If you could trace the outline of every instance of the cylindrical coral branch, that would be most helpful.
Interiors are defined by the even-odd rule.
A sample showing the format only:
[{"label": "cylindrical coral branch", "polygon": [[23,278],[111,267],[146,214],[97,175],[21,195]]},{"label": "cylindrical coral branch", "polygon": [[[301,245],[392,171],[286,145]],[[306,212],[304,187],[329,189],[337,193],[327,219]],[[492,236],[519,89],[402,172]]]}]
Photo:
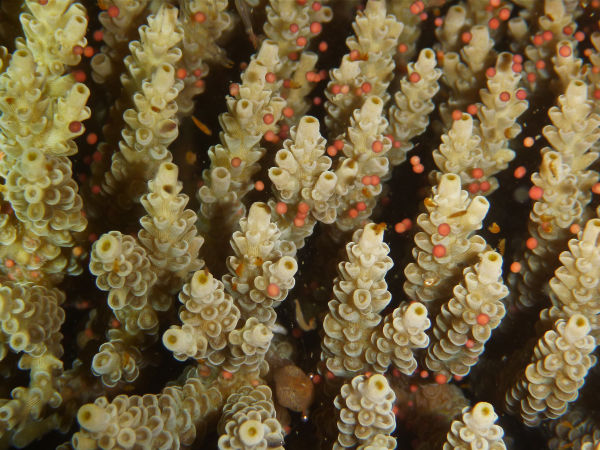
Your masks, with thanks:
[{"label": "cylindrical coral branch", "polygon": [[139,447],[156,449],[161,448],[179,448],[192,445],[197,436],[198,431],[208,415],[219,409],[223,403],[222,396],[216,387],[206,387],[199,378],[188,378],[183,386],[173,386],[165,388],[160,394],[151,394],[130,396],[118,395],[110,403],[106,397],[99,397],[95,402],[83,405],[76,416],[82,429],[73,435],[71,443],[75,449],[80,450],[102,447],[115,448],[132,448]]},{"label": "cylindrical coral branch", "polygon": [[406,154],[414,147],[410,140],[423,133],[429,124],[429,115],[434,109],[433,98],[439,90],[439,84],[438,80],[442,74],[441,70],[436,67],[437,61],[433,50],[428,48],[421,51],[416,62],[412,62],[407,65],[407,74],[400,82],[400,88],[394,96],[395,105],[391,106],[389,110],[389,128],[395,140],[394,145],[387,154],[390,164],[394,166],[400,164],[406,159]]},{"label": "cylindrical coral branch", "polygon": [[340,159],[335,173],[337,177],[336,194],[339,199],[337,214],[336,226],[343,231],[357,230],[370,216],[376,203],[377,197],[382,191],[381,181],[365,183],[365,176],[370,180],[388,178],[390,169],[386,154],[390,149],[392,144],[389,138],[383,135],[388,125],[387,121],[383,115],[384,101],[378,96],[368,96],[360,108],[355,110],[350,120],[350,124],[344,137],[342,150],[344,157]]},{"label": "cylindrical coral branch", "polygon": [[174,353],[175,358],[184,361],[189,358],[202,359],[206,358],[213,366],[219,366],[224,358],[223,351],[228,343],[228,334],[236,327],[240,314],[230,295],[224,292],[223,284],[206,271],[198,271],[193,276],[190,282],[185,284],[179,296],[179,300],[183,304],[179,313],[183,326],[173,326],[163,334],[163,342],[164,346]]},{"label": "cylindrical coral branch", "polygon": [[297,253],[294,244],[280,239],[280,232],[275,223],[271,222],[271,210],[266,204],[256,202],[252,205],[247,217],[240,220],[240,230],[233,234],[231,242],[235,255],[228,258],[227,263],[230,273],[223,276],[223,282],[239,308],[243,319],[251,317],[257,318],[260,322],[270,326],[274,324],[276,315],[274,310],[286,297],[288,292],[294,285],[294,276],[297,270],[297,263],[293,256]]},{"label": "cylindrical coral branch", "polygon": [[[304,241],[312,232],[317,220],[327,223],[332,223],[336,218],[336,208],[339,200],[335,193],[337,178],[334,172],[328,170],[331,166],[331,160],[325,153],[325,139],[319,134],[319,123],[317,119],[311,116],[304,116],[297,125],[290,130],[291,138],[285,141],[282,149],[277,152],[275,159],[277,166],[269,169],[269,177],[274,185],[277,198],[281,203],[270,202],[270,206],[277,212],[277,224],[282,233],[282,239],[293,241],[298,249],[304,246]],[[280,210],[284,207],[285,211]]]},{"label": "cylindrical coral branch", "polygon": [[429,344],[429,338],[425,332],[430,326],[430,321],[427,316],[427,310],[424,305],[418,302],[413,302],[399,307],[385,317],[381,327],[374,331],[371,336],[372,347],[367,350],[366,359],[372,365],[373,369],[379,372],[385,372],[391,364],[401,372],[407,375],[412,375],[418,366],[413,351],[417,349],[426,348]]},{"label": "cylindrical coral branch", "polygon": [[275,407],[273,403],[271,390],[265,385],[254,388],[248,386],[243,388],[238,392],[230,395],[223,409],[223,414],[219,423],[220,438],[218,443],[221,450],[248,449],[257,449],[266,448],[278,450],[283,450],[283,428],[275,416]]},{"label": "cylindrical coral branch", "polygon": [[366,354],[370,346],[371,334],[382,319],[380,313],[387,305],[391,299],[384,277],[393,264],[388,256],[389,248],[383,241],[383,227],[371,223],[354,233],[353,240],[346,247],[348,261],[338,265],[339,277],[335,279],[334,292],[335,298],[329,302],[329,311],[324,320],[323,326],[325,334],[323,339],[321,359],[325,361],[328,369],[335,375],[347,377],[366,370],[369,366]]},{"label": "cylindrical coral branch", "polygon": [[328,100],[325,106],[328,113],[325,120],[330,136],[334,138],[343,132],[353,111],[361,106],[363,102],[363,96],[366,92],[381,98],[386,104],[390,96],[386,91],[392,79],[395,65],[393,60],[398,38],[403,28],[402,24],[391,14],[386,14],[386,6],[384,0],[369,0],[363,12],[359,12],[353,25],[355,35],[347,39],[346,44],[351,52],[343,57],[340,67],[331,71],[331,79],[325,93]]},{"label": "cylindrical coral branch", "polygon": [[489,251],[480,255],[480,262],[464,270],[463,274],[464,280],[454,288],[454,297],[447,303],[443,305],[436,319],[436,323],[433,329],[432,345],[428,349],[426,364],[433,371],[443,373],[449,381],[451,375],[464,376],[468,374],[471,366],[476,364],[493,329],[497,327],[505,314],[505,308],[501,300],[508,295],[508,290],[502,281],[502,258],[497,252]]},{"label": "cylindrical coral branch", "polygon": [[537,343],[530,363],[525,370],[520,379],[509,391],[506,395],[506,403],[510,411],[518,412],[527,426],[536,426],[544,418],[556,419],[565,413],[569,403],[577,399],[579,389],[583,384],[588,371],[596,362],[596,357],[591,354],[597,346],[595,340],[590,334],[590,323],[581,313],[569,316],[568,320],[558,319],[552,330],[548,331]]},{"label": "cylindrical coral branch", "polygon": [[143,228],[138,233],[138,239],[145,248],[152,266],[157,273],[159,285],[165,287],[171,292],[178,292],[188,274],[202,268],[204,263],[197,255],[204,240],[197,232],[195,224],[197,217],[194,211],[185,208],[188,201],[188,196],[180,193],[183,184],[178,180],[178,169],[176,165],[171,163],[164,163],[159,166],[156,176],[148,184],[149,193],[144,195],[140,200],[148,214],[140,219],[140,223]]},{"label": "cylindrical coral branch", "polygon": [[351,447],[358,444],[362,444],[380,434],[390,435],[395,427],[395,416],[392,409],[396,397],[386,378],[379,373],[368,377],[361,375],[357,376],[350,382],[343,385],[340,393],[335,399],[334,403],[340,414],[338,425],[339,432],[337,441],[332,448],[338,450]]},{"label": "cylindrical coral branch", "polygon": [[182,31],[177,19],[177,9],[171,6],[165,5],[156,14],[148,18],[148,25],[140,27],[140,41],[136,41],[131,44],[131,55],[124,59],[130,76],[123,78],[124,87],[132,92],[134,107],[124,112],[124,119],[127,125],[122,132],[122,139],[119,144],[120,151],[113,155],[110,171],[106,173],[102,186],[103,191],[107,194],[116,197],[118,207],[126,210],[130,208],[133,202],[138,202],[141,195],[145,192],[147,181],[153,177],[162,162],[170,162],[173,158],[167,147],[177,138],[178,128],[176,117],[177,108],[176,99],[183,86],[182,80],[176,80],[174,64],[181,58],[181,51],[177,46],[182,38]]},{"label": "cylindrical coral branch", "polygon": [[425,206],[429,212],[419,215],[417,221],[422,230],[415,235],[416,246],[413,250],[413,255],[416,262],[408,265],[405,270],[407,280],[404,286],[404,290],[410,298],[425,303],[431,315],[435,315],[442,302],[450,298],[453,287],[459,282],[464,268],[474,263],[478,254],[482,252],[486,245],[484,239],[474,233],[481,228],[483,219],[488,211],[489,203],[484,197],[480,196],[470,199],[468,193],[461,189],[461,178],[454,174],[445,174],[440,179],[438,186],[434,186],[432,196],[425,199]]},{"label": "cylindrical coral branch", "polygon": [[221,143],[208,151],[212,166],[203,172],[204,186],[197,192],[202,203],[200,211],[202,227],[211,230],[215,229],[215,217],[221,218],[228,230],[232,229],[234,223],[245,208],[240,200],[253,188],[252,177],[260,169],[259,162],[266,150],[260,146],[260,141],[267,132],[275,133],[285,104],[284,100],[276,95],[282,80],[269,83],[265,76],[270,72],[276,72],[280,64],[277,45],[266,39],[242,75],[242,83],[233,85],[230,90],[231,96],[227,97],[228,112],[221,115],[219,119],[222,128]]},{"label": "cylindrical coral branch", "polygon": [[484,402],[480,402],[471,408],[464,408],[463,413],[462,420],[456,420],[452,422],[451,429],[443,446],[443,450],[463,450],[476,449],[505,450],[506,446],[502,439],[504,432],[500,426],[493,423],[499,418],[490,403]]},{"label": "cylindrical coral branch", "polygon": [[577,238],[569,241],[569,250],[561,253],[559,259],[562,264],[555,272],[555,276],[550,280],[549,285],[551,290],[550,295],[553,305],[548,311],[542,313],[542,319],[550,319],[565,318],[577,313],[584,315],[590,321],[591,333],[597,340],[600,335],[600,302],[598,281],[600,277],[600,249],[598,245],[598,241],[600,234],[600,219],[594,218],[587,222],[584,229]]}]

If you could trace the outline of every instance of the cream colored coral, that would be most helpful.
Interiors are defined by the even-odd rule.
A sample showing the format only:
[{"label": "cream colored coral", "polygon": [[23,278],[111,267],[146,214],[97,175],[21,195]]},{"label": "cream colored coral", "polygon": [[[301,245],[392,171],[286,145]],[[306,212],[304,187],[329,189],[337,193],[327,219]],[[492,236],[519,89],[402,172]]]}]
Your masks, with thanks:
[{"label": "cream colored coral", "polygon": [[229,352],[221,366],[224,370],[233,373],[243,370],[247,373],[257,375],[266,373],[268,366],[264,358],[268,350],[273,337],[273,333],[269,327],[252,316],[244,324],[242,328],[234,330],[228,335],[229,343],[228,347]]},{"label": "cream colored coral", "polygon": [[485,70],[495,59],[496,55],[493,49],[494,42],[489,33],[489,27],[482,25],[475,25],[470,30],[472,37],[468,44],[464,46],[460,53],[448,52],[444,54],[442,79],[451,89],[449,100],[440,106],[440,113],[446,126],[450,126],[452,119],[452,111],[457,109],[461,111],[466,110],[467,105],[475,103],[479,100],[478,96],[479,90],[485,84]]},{"label": "cream colored coral", "polygon": [[99,348],[98,352],[94,355],[91,366],[92,373],[96,376],[101,377],[102,382],[105,386],[112,387],[116,386],[119,381],[131,382],[137,379],[142,361],[142,355],[139,349],[133,345],[129,345],[122,339],[116,339],[113,337],[110,341],[102,344]]},{"label": "cream colored coral", "polygon": [[225,404],[218,428],[220,435],[218,445],[220,450],[255,450],[268,448],[283,450],[283,428],[275,416],[275,408],[273,403],[271,390],[266,385],[261,385],[256,388],[248,386],[244,387],[237,392],[230,395]]},{"label": "cream colored coral", "polygon": [[[461,189],[461,178],[455,174],[446,174],[441,177],[438,185],[433,188],[432,196],[425,199],[425,206],[429,212],[419,215],[417,222],[422,230],[415,235],[415,246],[413,256],[416,262],[408,264],[405,270],[407,280],[404,286],[405,293],[412,299],[424,302],[431,315],[440,307],[440,302],[449,299],[454,286],[459,282],[463,268],[475,262],[476,255],[483,251],[486,245],[484,239],[474,233],[482,226],[482,221],[489,207],[488,201],[482,195],[470,199],[468,193]],[[440,233],[439,227],[445,224],[449,226],[448,233]],[[443,248],[445,254],[434,256],[435,245],[438,251]]]},{"label": "cream colored coral", "polygon": [[0,287],[0,327],[2,331],[2,336],[13,352],[18,353],[23,352],[37,358],[49,353],[58,357],[62,356],[63,351],[61,343],[62,335],[59,330],[65,319],[65,313],[61,306],[65,299],[65,293],[55,288],[49,288],[31,283],[3,283]]},{"label": "cream colored coral", "polygon": [[263,203],[256,202],[251,205],[247,218],[240,219],[240,230],[233,234],[231,242],[235,255],[228,258],[227,263],[230,273],[223,276],[223,282],[233,297],[236,304],[240,309],[242,318],[255,317],[261,322],[272,326],[275,321],[275,314],[274,310],[286,297],[288,292],[294,285],[294,276],[297,270],[297,263],[294,257],[296,250],[294,244],[280,239],[280,232],[276,224],[271,221],[271,209]]},{"label": "cream colored coral", "polygon": [[72,233],[76,231],[83,231],[87,225],[87,221],[84,217],[82,211],[83,205],[81,197],[77,193],[77,185],[71,176],[71,163],[66,157],[45,155],[43,150],[32,148],[25,151],[10,171],[5,181],[6,198],[11,204],[16,216],[20,221],[28,224],[28,229],[42,237],[47,237],[50,242],[58,246],[70,246],[74,244]]},{"label": "cream colored coral", "polygon": [[327,367],[333,374],[346,377],[367,370],[372,359],[366,357],[369,353],[371,334],[382,319],[380,313],[387,305],[391,299],[384,277],[393,264],[388,255],[389,248],[383,241],[383,228],[374,224],[368,224],[364,228],[355,232],[352,241],[346,247],[348,261],[340,263],[338,267],[339,276],[335,279],[334,290],[334,298],[329,303],[329,310],[323,322],[324,335],[322,345],[321,359],[325,361]]},{"label": "cream colored coral", "polygon": [[561,253],[559,259],[562,264],[555,272],[554,277],[550,280],[549,285],[551,290],[550,297],[554,306],[550,309],[549,314],[553,319],[564,318],[577,313],[583,314],[590,321],[591,333],[597,340],[600,335],[600,306],[599,289],[597,281],[600,277],[600,249],[598,245],[598,239],[600,235],[600,219],[594,218],[587,222],[584,229],[577,237],[569,241],[569,250]]},{"label": "cream colored coral", "polygon": [[[227,0],[186,0],[179,3],[181,9],[180,18],[183,30],[182,50],[183,54],[181,62],[187,74],[183,79],[184,86],[177,99],[179,107],[179,114],[189,115],[193,112],[195,104],[193,98],[205,90],[202,80],[208,74],[209,68],[207,62],[228,65],[232,63],[227,59],[224,49],[219,46],[218,41],[224,34],[232,29],[234,24],[231,13],[227,11],[228,5]],[[196,20],[197,17],[204,17],[203,21]]]},{"label": "cream colored coral", "polygon": [[396,397],[386,378],[380,374],[375,374],[368,378],[362,375],[357,376],[342,386],[340,394],[336,397],[334,403],[339,412],[338,428],[339,432],[337,441],[332,448],[336,449],[348,448],[359,444],[363,444],[381,434],[389,436],[395,427],[395,416],[392,409]]},{"label": "cream colored coral", "polygon": [[185,284],[179,296],[179,300],[183,305],[180,309],[179,316],[184,325],[180,326],[173,326],[163,334],[163,343],[165,347],[174,353],[175,358],[183,361],[189,358],[202,359],[207,358],[209,362],[217,366],[223,362],[223,352],[228,342],[228,335],[236,326],[240,316],[239,310],[233,303],[231,296],[224,292],[223,284],[212,276],[208,271],[197,271],[192,277],[191,281]]},{"label": "cream colored coral", "polygon": [[569,403],[577,399],[579,390],[583,384],[588,371],[596,362],[596,358],[592,353],[596,347],[595,339],[590,334],[590,325],[588,319],[580,314],[571,315],[568,320],[558,319],[555,323],[553,329],[546,332],[542,338],[538,341],[529,364],[520,378],[507,393],[505,398],[507,406],[510,411],[520,414],[526,425],[535,427],[544,418],[554,419],[563,415],[566,411]]},{"label": "cream colored coral", "polygon": [[82,429],[73,435],[71,443],[75,449],[80,450],[93,448],[122,449],[139,447],[149,449],[179,448],[192,445],[196,438],[199,429],[208,415],[221,407],[222,403],[221,395],[216,387],[206,388],[199,378],[188,378],[183,386],[172,386],[164,388],[160,394],[147,394],[143,396],[133,396],[119,395],[109,402],[106,397],[100,397],[93,403],[87,403],[80,408],[76,416]]},{"label": "cream colored coral", "polygon": [[371,183],[367,185],[363,181],[365,176],[387,178],[390,170],[389,162],[386,156],[391,147],[391,142],[389,138],[384,136],[388,123],[383,114],[384,101],[378,96],[370,96],[363,100],[361,108],[354,111],[348,128],[343,141],[344,145],[342,150],[344,157],[340,158],[338,166],[335,171],[337,178],[336,193],[339,200],[336,225],[340,230],[346,231],[355,230],[362,226],[372,213],[377,201],[377,197],[382,191],[381,183]]},{"label": "cream colored coral", "polygon": [[508,295],[508,289],[502,282],[502,257],[494,251],[487,251],[479,256],[479,263],[465,269],[463,273],[464,280],[454,288],[454,297],[447,303],[443,305],[433,328],[433,335],[425,362],[430,370],[443,373],[449,381],[451,375],[464,376],[468,374],[471,366],[477,363],[492,332],[500,323],[506,311],[501,300]]},{"label": "cream colored coral", "polygon": [[118,206],[123,209],[129,209],[132,202],[138,202],[140,197],[145,191],[147,181],[153,177],[162,162],[170,162],[173,158],[167,147],[178,136],[178,125],[175,117],[177,110],[176,98],[183,87],[183,81],[176,80],[174,64],[181,58],[181,51],[177,46],[182,38],[182,31],[177,19],[177,9],[165,4],[157,13],[148,18],[148,25],[140,26],[140,40],[130,43],[131,54],[125,60],[129,75],[122,79],[124,87],[132,93],[134,107],[124,112],[124,120],[127,125],[123,130],[118,152],[113,155],[110,171],[106,173],[102,188],[105,193],[116,197]]},{"label": "cream colored coral", "polygon": [[367,350],[366,358],[376,371],[385,372],[391,364],[401,372],[407,375],[412,375],[417,367],[417,362],[412,350],[426,348],[429,344],[429,338],[425,331],[430,327],[430,321],[427,316],[427,310],[423,304],[415,302],[397,307],[392,313],[385,316],[382,326],[373,332],[371,336],[372,347]]},{"label": "cream colored coral", "polygon": [[227,226],[232,227],[238,216],[238,212],[244,210],[241,200],[253,186],[252,177],[260,168],[259,162],[266,150],[259,144],[265,133],[270,131],[274,133],[278,130],[277,125],[286,102],[278,96],[278,90],[282,81],[278,80],[272,83],[267,82],[265,77],[268,72],[276,73],[281,63],[278,54],[278,48],[274,42],[265,40],[241,77],[243,82],[239,85],[239,91],[233,96],[226,97],[228,112],[221,114],[219,120],[223,131],[221,135],[221,144],[211,147],[208,152],[211,162],[210,168],[203,172],[204,186],[197,192],[202,204],[200,211],[203,227],[209,229],[213,226],[210,219],[217,215],[223,218]]},{"label": "cream colored coral", "polygon": [[429,124],[429,115],[434,109],[433,98],[439,90],[439,84],[438,80],[442,74],[441,70],[435,67],[437,63],[434,51],[430,47],[420,51],[417,61],[408,63],[407,68],[407,73],[400,82],[400,88],[394,96],[394,103],[389,110],[389,129],[398,144],[394,145],[387,154],[392,166],[398,165],[406,159],[406,155],[413,147],[411,140],[424,132]]},{"label": "cream colored coral", "polygon": [[198,234],[195,224],[197,217],[195,212],[189,209],[184,209],[188,201],[188,196],[181,193],[182,183],[178,181],[178,169],[176,165],[171,163],[164,163],[159,166],[156,176],[148,184],[148,193],[142,196],[140,200],[148,214],[140,219],[140,223],[143,228],[138,233],[138,239],[145,248],[149,259],[158,276],[159,284],[166,287],[171,291],[178,292],[189,273],[200,269],[205,264],[197,255],[204,240]]},{"label": "cream colored coral", "polygon": [[446,133],[442,134],[440,148],[433,150],[433,158],[440,171],[432,171],[430,175],[430,179],[433,184],[438,184],[440,176],[444,173],[454,173],[460,176],[462,185],[466,185],[466,180],[473,180],[472,169],[478,167],[481,163],[483,154],[482,149],[482,139],[477,131],[474,127],[475,124],[471,115],[463,113],[459,119],[453,121],[450,130]]},{"label": "cream colored coral", "polygon": [[98,18],[103,28],[103,32],[102,36],[103,44],[99,52],[94,55],[91,61],[91,66],[92,70],[91,74],[94,81],[99,84],[104,84],[110,79],[114,79],[116,74],[124,72],[123,60],[129,53],[128,44],[137,37],[137,33],[138,27],[142,24],[143,14],[150,0],[113,0],[112,3],[119,9],[119,13],[117,17],[111,17],[107,11],[101,11]]},{"label": "cream colored coral", "polygon": [[559,420],[550,422],[551,429],[554,435],[548,442],[548,447],[552,450],[571,448],[579,450],[596,450],[600,445],[600,430],[597,426],[594,419],[582,408],[570,408],[568,412]]},{"label": "cream colored coral", "polygon": [[[93,244],[90,262],[90,272],[97,277],[96,284],[102,290],[109,291],[108,302],[109,306],[117,313],[132,309],[138,311],[148,304],[148,296],[150,289],[156,280],[156,275],[151,269],[149,260],[144,249],[131,236],[123,235],[117,231],[112,231],[104,235]],[[132,331],[137,328],[132,323]],[[156,327],[157,321],[150,328]],[[130,326],[129,322],[123,325]]]},{"label": "cream colored coral", "polygon": [[85,131],[81,122],[90,117],[90,108],[86,106],[90,91],[84,84],[75,82],[72,77],[64,77],[57,81],[53,79],[62,73],[51,74],[44,72],[42,64],[31,49],[24,46],[14,52],[7,69],[0,77],[0,109],[2,113],[0,147],[8,159],[2,161],[1,173],[5,176],[7,171],[25,152],[38,150],[49,156],[68,156],[76,153],[78,148],[73,140]]},{"label": "cream colored coral", "polygon": [[87,43],[85,36],[87,25],[87,12],[81,3],[70,0],[55,0],[44,5],[35,0],[25,0],[28,11],[23,13],[20,18],[25,36],[25,41],[21,38],[17,39],[17,48],[21,50],[27,47],[31,52],[40,72],[51,78],[60,76],[67,69],[63,66],[76,66],[82,57],[74,52],[72,48],[78,45],[85,47]]},{"label": "cream colored coral", "polygon": [[466,407],[463,411],[462,420],[457,420],[453,421],[445,443],[444,442],[443,450],[463,450],[476,449],[503,450],[507,448],[502,439],[504,433],[502,428],[494,423],[498,418],[492,405],[486,402],[480,402],[471,408]]},{"label": "cream colored coral", "polygon": [[[17,387],[11,390],[11,399],[1,399],[0,404],[0,439],[8,444],[20,447],[26,446],[46,431],[44,427],[44,418],[47,412],[47,408],[57,409],[63,401],[60,391],[59,375],[63,372],[63,363],[58,357],[48,352],[38,358],[27,354],[20,357],[19,368],[23,370],[30,370],[28,387]],[[53,429],[59,425],[50,419],[46,425]],[[36,432],[36,425],[42,426],[40,432]]]},{"label": "cream colored coral", "polygon": [[[385,0],[369,0],[363,12],[357,14],[353,27],[355,35],[345,41],[350,51],[358,54],[358,58],[352,58],[347,53],[343,58],[339,69],[332,70],[330,74],[331,79],[325,92],[328,101],[325,104],[327,115],[325,121],[331,137],[335,138],[344,131],[354,110],[362,105],[364,99],[362,95],[356,95],[356,90],[361,90],[364,83],[368,83],[370,87],[370,93],[381,98],[384,104],[389,100],[390,96],[386,91],[393,77],[394,64],[393,57],[403,25],[391,14],[387,14]],[[348,90],[341,91],[342,86],[346,86]],[[334,85],[341,90],[334,89]]]},{"label": "cream colored coral", "polygon": [[[336,210],[338,199],[335,195],[335,188],[337,181],[335,173],[329,170],[332,162],[330,157],[325,154],[325,140],[319,132],[319,123],[317,119],[311,116],[305,116],[290,131],[291,138],[285,141],[282,149],[278,151],[275,157],[276,166],[269,169],[269,177],[275,186],[277,199],[285,203],[287,207],[286,213],[277,215],[277,224],[282,233],[283,239],[293,241],[298,249],[304,246],[304,241],[312,231],[317,220],[327,223],[332,223],[336,218]],[[309,211],[301,227],[296,218],[301,201]],[[276,209],[276,204],[270,202],[270,207]]]},{"label": "cream colored coral", "polygon": [[521,73],[513,70],[513,55],[509,53],[501,53],[496,60],[494,75],[487,80],[487,88],[480,91],[481,105],[478,109],[479,131],[482,143],[481,154],[468,169],[483,169],[483,176],[478,178],[473,177],[472,171],[468,170],[460,174],[465,185],[475,182],[480,183],[488,182],[490,187],[483,192],[488,196],[498,188],[498,182],[494,175],[507,168],[509,162],[515,158],[515,152],[509,147],[509,141],[517,136],[521,130],[521,126],[517,122],[518,118],[528,109],[528,101],[519,98],[519,86],[522,77]]},{"label": "cream colored coral", "polygon": [[323,3],[320,8],[313,8],[310,2],[292,2],[285,0],[271,0],[266,8],[266,21],[263,28],[267,38],[276,43],[279,50],[279,57],[282,63],[274,74],[279,79],[286,80],[286,85],[280,88],[281,96],[286,99],[291,117],[283,119],[290,125],[297,123],[299,118],[303,117],[310,107],[312,102],[307,96],[315,86],[312,81],[308,81],[307,73],[315,72],[318,56],[306,50],[310,46],[311,40],[316,38],[319,34],[314,25],[329,22],[333,16],[331,8]]}]

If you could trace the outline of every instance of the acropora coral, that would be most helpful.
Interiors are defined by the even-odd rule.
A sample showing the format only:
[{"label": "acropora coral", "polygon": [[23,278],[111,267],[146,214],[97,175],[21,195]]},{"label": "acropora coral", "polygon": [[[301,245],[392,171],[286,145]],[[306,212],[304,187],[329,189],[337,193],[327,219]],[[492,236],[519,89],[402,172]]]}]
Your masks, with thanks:
[{"label": "acropora coral", "polygon": [[598,346],[600,335],[600,165],[600,0],[13,0],[0,3],[0,448],[117,449],[304,449],[308,448],[407,449],[600,449]]}]

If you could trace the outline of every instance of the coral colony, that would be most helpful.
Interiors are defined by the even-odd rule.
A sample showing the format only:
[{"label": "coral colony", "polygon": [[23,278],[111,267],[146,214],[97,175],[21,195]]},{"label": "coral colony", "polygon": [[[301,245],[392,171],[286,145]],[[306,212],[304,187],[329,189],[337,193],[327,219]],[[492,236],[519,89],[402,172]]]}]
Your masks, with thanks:
[{"label": "coral colony", "polygon": [[4,0],[0,12],[0,448],[119,449],[304,449],[308,448],[409,449],[600,449],[600,397],[595,353],[600,331],[600,238],[598,153],[600,149],[600,1],[548,0],[233,0]]}]

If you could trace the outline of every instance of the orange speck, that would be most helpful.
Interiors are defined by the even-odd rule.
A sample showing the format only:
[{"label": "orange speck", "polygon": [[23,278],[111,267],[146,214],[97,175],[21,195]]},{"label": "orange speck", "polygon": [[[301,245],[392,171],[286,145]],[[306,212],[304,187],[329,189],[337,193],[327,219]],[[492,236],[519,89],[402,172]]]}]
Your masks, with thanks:
[{"label": "orange speck", "polygon": [[592,187],[592,192],[595,194],[600,194],[600,183],[595,183]]},{"label": "orange speck", "polygon": [[499,18],[504,21],[508,20],[511,14],[509,9],[508,8],[504,8],[499,11]]},{"label": "orange speck", "polygon": [[491,78],[495,76],[496,72],[495,68],[491,67],[487,68],[489,69],[486,69],[486,76],[489,78]]},{"label": "orange speck", "polygon": [[462,112],[459,110],[456,109],[452,111],[452,120],[456,121],[460,120],[462,116]]},{"label": "orange speck", "polygon": [[108,8],[108,14],[111,18],[115,18],[119,16],[120,11],[118,7],[114,5],[113,5]]},{"label": "orange speck", "polygon": [[574,223],[569,227],[569,231],[574,234],[577,234],[581,230],[581,226],[579,224],[575,223]]},{"label": "orange speck", "polygon": [[529,136],[523,139],[523,145],[527,148],[529,148],[533,146],[534,145],[534,141],[533,137]]},{"label": "orange speck", "polygon": [[264,182],[263,182],[259,180],[255,182],[254,186],[257,191],[263,191],[265,187]]},{"label": "orange speck", "polygon": [[463,32],[461,36],[461,39],[464,44],[468,44],[472,38],[472,34],[470,32],[466,31],[467,32]]},{"label": "orange speck", "polygon": [[292,23],[289,28],[291,33],[295,34],[296,33],[299,31],[299,27],[296,23]]},{"label": "orange speck", "polygon": [[414,72],[410,74],[408,78],[411,83],[416,83],[420,81],[421,79],[420,73]]},{"label": "orange speck", "polygon": [[566,45],[562,45],[559,49],[559,55],[566,58],[567,57],[571,56],[572,52],[570,46]]},{"label": "orange speck", "polygon": [[482,192],[488,192],[491,187],[490,183],[488,181],[484,181],[480,183],[480,188]]},{"label": "orange speck", "polygon": [[266,292],[267,290],[267,294],[271,297],[278,297],[281,291],[278,285],[274,283],[270,283],[267,287]]},{"label": "orange speck", "polygon": [[229,87],[229,92],[231,96],[235,97],[239,95],[239,93],[240,87],[238,83],[232,83]]},{"label": "orange speck", "polygon": [[321,41],[318,46],[319,51],[323,52],[327,51],[328,47],[328,46],[327,42],[323,41]]},{"label": "orange speck", "polygon": [[510,93],[506,91],[504,91],[500,93],[499,97],[501,101],[506,102],[510,100]]},{"label": "orange speck", "polygon": [[541,199],[543,195],[543,189],[538,186],[534,186],[530,188],[529,192],[529,196],[532,200],[537,201]]},{"label": "orange speck", "polygon": [[231,372],[223,370],[221,373],[221,376],[226,380],[231,380],[233,378],[233,374]]},{"label": "orange speck", "polygon": [[378,153],[382,151],[383,149],[383,143],[379,140],[375,140],[372,144],[372,150],[376,153]]},{"label": "orange speck", "polygon": [[424,165],[422,164],[418,164],[414,166],[413,167],[412,169],[414,173],[419,174],[423,173],[424,171]]},{"label": "orange speck", "polygon": [[319,34],[322,30],[322,26],[321,23],[315,21],[310,24],[310,29],[311,33],[315,34]]},{"label": "orange speck", "polygon": [[193,16],[193,20],[198,23],[204,23],[206,20],[206,15],[202,12],[196,12]]},{"label": "orange speck", "polygon": [[14,260],[10,259],[6,259],[4,265],[8,268],[12,268],[15,264]]},{"label": "orange speck", "polygon": [[450,234],[451,229],[450,225],[446,223],[443,223],[438,226],[437,231],[441,236],[446,236]]},{"label": "orange speck", "polygon": [[231,161],[231,166],[235,168],[239,167],[240,166],[242,161],[241,160],[239,157],[233,157]]},{"label": "orange speck", "polygon": [[488,25],[491,30],[495,30],[499,28],[500,24],[499,20],[497,18],[493,17],[488,21]]},{"label": "orange speck", "polygon": [[436,258],[441,258],[445,256],[447,251],[446,247],[444,245],[440,244],[436,244],[433,248],[432,253]]},{"label": "orange speck", "polygon": [[478,110],[477,105],[473,104],[472,104],[467,107],[467,113],[468,113],[473,116],[476,115]]},{"label": "orange speck", "polygon": [[94,145],[97,143],[98,139],[98,137],[96,133],[89,133],[86,137],[86,142],[90,145]]},{"label": "orange speck", "polygon": [[533,250],[534,249],[538,246],[538,242],[536,238],[534,237],[529,237],[526,242],[526,246],[529,250]]},{"label": "orange speck", "polygon": [[429,377],[429,372],[426,370],[422,370],[421,372],[420,370],[419,376],[424,379]]},{"label": "orange speck", "polygon": [[526,168],[523,166],[519,166],[514,170],[514,174],[513,172],[515,178],[519,179],[523,178],[526,174]]},{"label": "orange speck", "polygon": [[293,109],[290,107],[285,107],[282,112],[285,117],[288,118],[292,117],[294,113]]},{"label": "orange speck", "polygon": [[465,343],[465,347],[470,348],[474,347],[474,341],[471,339],[467,339],[467,341]]},{"label": "orange speck", "polygon": [[517,273],[521,271],[522,266],[520,262],[514,261],[510,266],[510,271],[513,273]]},{"label": "orange speck", "polygon": [[448,380],[448,378],[446,375],[442,374],[436,374],[435,378],[435,382],[438,384],[446,384]]},{"label": "orange speck", "polygon": [[348,215],[349,217],[354,219],[355,218],[358,216],[358,212],[355,208],[351,208],[348,212]]},{"label": "orange speck", "polygon": [[477,316],[476,320],[478,324],[483,326],[488,324],[490,319],[490,318],[487,314],[481,313]]},{"label": "orange speck", "polygon": [[479,178],[483,177],[484,174],[483,169],[479,168],[476,168],[472,169],[472,174],[473,178],[479,179]]}]

